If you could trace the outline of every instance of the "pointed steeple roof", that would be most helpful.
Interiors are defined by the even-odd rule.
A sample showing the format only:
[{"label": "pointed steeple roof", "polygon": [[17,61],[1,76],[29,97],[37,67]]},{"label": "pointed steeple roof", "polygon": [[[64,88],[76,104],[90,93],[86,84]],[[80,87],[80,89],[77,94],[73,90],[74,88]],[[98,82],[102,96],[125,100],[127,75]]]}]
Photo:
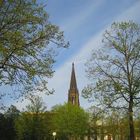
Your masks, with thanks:
[{"label": "pointed steeple roof", "polygon": [[80,106],[79,98],[79,94],[77,86],[76,78],[75,74],[74,63],[72,63],[72,70],[71,75],[70,88],[68,94],[68,103],[70,103],[74,105]]},{"label": "pointed steeple roof", "polygon": [[72,69],[71,76],[70,87],[70,91],[72,89],[76,89],[77,90],[76,76],[75,75],[74,63],[72,63]]}]

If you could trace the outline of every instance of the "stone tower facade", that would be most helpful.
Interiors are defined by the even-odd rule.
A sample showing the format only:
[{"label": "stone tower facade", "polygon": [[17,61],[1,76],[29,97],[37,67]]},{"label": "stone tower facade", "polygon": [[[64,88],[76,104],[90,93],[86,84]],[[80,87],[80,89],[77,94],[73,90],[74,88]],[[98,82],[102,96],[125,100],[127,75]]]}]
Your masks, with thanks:
[{"label": "stone tower facade", "polygon": [[68,94],[68,103],[70,103],[74,105],[80,106],[79,98],[79,94],[77,86],[76,78],[75,74],[74,63],[72,63],[72,70],[71,75],[70,88]]}]

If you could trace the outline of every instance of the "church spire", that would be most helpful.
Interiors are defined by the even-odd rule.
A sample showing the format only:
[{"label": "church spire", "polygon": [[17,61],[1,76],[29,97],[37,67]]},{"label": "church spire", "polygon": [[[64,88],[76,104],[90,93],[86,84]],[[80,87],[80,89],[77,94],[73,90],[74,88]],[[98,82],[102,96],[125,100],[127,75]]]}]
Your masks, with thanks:
[{"label": "church spire", "polygon": [[68,102],[73,104],[74,105],[80,106],[79,105],[79,93],[78,92],[76,79],[75,72],[74,63],[72,63],[72,69],[71,76],[70,87],[68,97]]},{"label": "church spire", "polygon": [[70,85],[70,89],[74,89],[77,90],[77,86],[75,74],[74,63],[72,63],[72,67],[71,78]]}]

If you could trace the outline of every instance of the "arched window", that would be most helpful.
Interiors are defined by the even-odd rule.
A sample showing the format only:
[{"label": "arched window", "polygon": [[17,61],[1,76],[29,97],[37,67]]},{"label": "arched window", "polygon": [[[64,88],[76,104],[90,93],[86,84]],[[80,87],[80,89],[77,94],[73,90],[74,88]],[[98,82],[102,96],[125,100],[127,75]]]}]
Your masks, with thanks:
[{"label": "arched window", "polygon": [[75,99],[76,98],[72,97],[72,104],[75,104]]}]

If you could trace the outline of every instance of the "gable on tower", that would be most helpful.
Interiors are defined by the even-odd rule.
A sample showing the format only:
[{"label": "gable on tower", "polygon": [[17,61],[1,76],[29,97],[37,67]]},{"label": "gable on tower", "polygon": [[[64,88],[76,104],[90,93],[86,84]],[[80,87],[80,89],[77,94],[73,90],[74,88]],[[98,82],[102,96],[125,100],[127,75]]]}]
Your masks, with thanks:
[{"label": "gable on tower", "polygon": [[68,103],[70,103],[74,105],[80,106],[79,99],[79,94],[77,86],[76,78],[75,74],[74,63],[72,63],[72,69],[71,76],[70,87],[68,95]]}]

